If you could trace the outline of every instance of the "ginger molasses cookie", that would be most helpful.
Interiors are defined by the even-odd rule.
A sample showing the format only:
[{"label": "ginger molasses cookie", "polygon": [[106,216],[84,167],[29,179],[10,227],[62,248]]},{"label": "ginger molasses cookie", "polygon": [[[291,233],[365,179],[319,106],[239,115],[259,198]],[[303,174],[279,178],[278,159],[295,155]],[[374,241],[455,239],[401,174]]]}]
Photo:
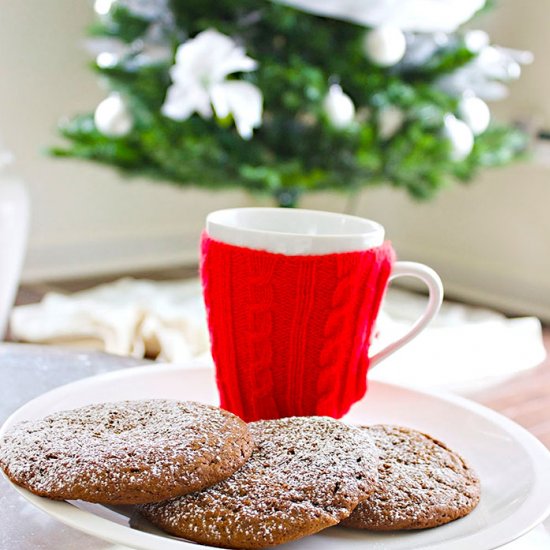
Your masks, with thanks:
[{"label": "ginger molasses cookie", "polygon": [[386,530],[420,529],[438,526],[462,517],[470,513],[478,504],[480,497],[480,480],[462,457],[437,440],[416,430],[395,426],[377,425],[364,428],[373,438],[380,452],[379,473],[379,480],[373,493],[355,509],[351,516],[341,523],[345,526],[379,531]]},{"label": "ginger molasses cookie", "polygon": [[236,416],[218,408],[198,403],[163,400],[144,400],[99,404],[53,414],[41,420],[24,422],[14,427],[0,442],[0,466],[12,481],[38,495],[58,500],[80,499],[85,501],[108,504],[135,504],[163,500],[201,489],[228,477],[246,461],[252,452],[252,442],[247,425]]},{"label": "ginger molasses cookie", "polygon": [[326,417],[293,417],[276,420],[260,421],[249,424],[255,443],[255,449],[249,461],[229,478],[205,490],[168,501],[140,506],[140,512],[153,523],[170,533],[199,543],[230,548],[262,548],[280,544],[309,535],[336,524],[348,515],[372,490],[377,474],[377,452],[367,432]]}]

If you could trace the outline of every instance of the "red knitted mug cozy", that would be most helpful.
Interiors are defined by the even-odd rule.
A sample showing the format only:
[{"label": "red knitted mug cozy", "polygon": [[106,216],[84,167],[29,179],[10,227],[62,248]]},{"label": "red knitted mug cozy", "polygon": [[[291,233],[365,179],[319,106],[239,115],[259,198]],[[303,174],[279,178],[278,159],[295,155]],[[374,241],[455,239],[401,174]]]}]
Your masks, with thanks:
[{"label": "red knitted mug cozy", "polygon": [[221,406],[248,421],[294,416],[325,415],[340,418],[365,394],[367,387],[368,353],[371,336],[395,257],[390,243],[363,251],[320,255],[290,256],[231,245],[211,239],[204,232],[201,244],[202,251],[201,274]]}]

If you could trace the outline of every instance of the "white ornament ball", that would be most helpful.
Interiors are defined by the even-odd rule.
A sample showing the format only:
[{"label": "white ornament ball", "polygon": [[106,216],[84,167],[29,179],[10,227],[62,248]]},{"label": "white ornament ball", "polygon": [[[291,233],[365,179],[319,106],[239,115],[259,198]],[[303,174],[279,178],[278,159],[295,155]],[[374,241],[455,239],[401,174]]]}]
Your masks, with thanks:
[{"label": "white ornament ball", "polygon": [[490,40],[488,33],[482,30],[470,30],[465,33],[463,38],[466,47],[470,52],[474,53],[478,53],[482,51],[485,47],[489,46]]},{"label": "white ornament ball", "polygon": [[488,127],[491,119],[490,109],[487,104],[480,98],[473,96],[468,96],[460,100],[458,107],[458,113],[460,117],[469,127],[475,136],[482,134]]},{"label": "white ornament ball", "polygon": [[451,158],[455,161],[461,161],[468,157],[473,148],[474,142],[474,136],[469,126],[464,122],[458,119],[452,114],[445,115],[443,134],[446,139],[448,139],[451,145]]},{"label": "white ornament ball", "polygon": [[113,138],[123,137],[129,133],[133,126],[133,120],[122,97],[117,93],[112,93],[97,106],[94,116],[94,122],[96,127],[99,132],[108,137]]},{"label": "white ornament ball", "polygon": [[116,0],[95,0],[94,5],[94,10],[99,17],[104,17],[108,15],[113,5],[115,4]]},{"label": "white ornament ball", "polygon": [[351,98],[343,92],[341,86],[334,84],[330,86],[327,96],[324,101],[324,110],[329,120],[334,127],[341,129],[348,127],[353,122],[355,115],[355,107]]},{"label": "white ornament ball", "polygon": [[381,26],[370,31],[365,35],[364,50],[366,55],[372,62],[380,66],[385,67],[393,66],[402,59],[406,51],[406,39],[404,34],[399,28],[391,26]]},{"label": "white ornament ball", "polygon": [[507,71],[507,78],[511,80],[516,80],[520,78],[522,70],[520,64],[514,61],[512,61],[508,64]]},{"label": "white ornament ball", "polygon": [[400,108],[393,106],[385,107],[379,114],[378,119],[378,132],[381,139],[387,140],[394,136],[401,128],[405,120],[405,113]]}]

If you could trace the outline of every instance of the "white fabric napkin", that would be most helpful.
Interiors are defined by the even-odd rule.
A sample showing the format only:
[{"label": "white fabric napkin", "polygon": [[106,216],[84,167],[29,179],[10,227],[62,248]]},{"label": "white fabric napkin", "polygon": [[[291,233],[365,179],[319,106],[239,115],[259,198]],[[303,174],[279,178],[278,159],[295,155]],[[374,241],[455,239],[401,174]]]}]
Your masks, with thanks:
[{"label": "white fabric napkin", "polygon": [[[113,353],[138,357],[148,356],[169,362],[185,362],[192,358],[200,358],[202,364],[211,364],[205,311],[198,281],[157,282],[125,278],[99,287],[69,295],[50,293],[38,304],[16,307],[11,318],[11,328],[13,336],[21,341],[92,346]],[[376,367],[371,374],[373,379],[421,387],[444,387],[454,390],[467,390],[490,384],[539,364],[545,356],[540,322],[534,318],[509,319],[490,310],[446,302],[435,321],[417,338]],[[379,336],[373,344],[374,351],[401,335],[421,313],[427,298],[410,292],[392,288],[388,292],[378,322]]]},{"label": "white fabric napkin", "polygon": [[[437,387],[466,392],[499,382],[520,372],[539,365],[546,357],[540,321],[534,317],[508,318],[501,314],[485,308],[475,307],[445,301],[438,315],[419,336],[374,368],[369,375],[373,379],[417,387]],[[385,299],[378,321],[379,337],[373,344],[373,353],[406,332],[408,327],[420,316],[426,304],[426,297],[396,288],[390,288]]]},{"label": "white fabric napkin", "polygon": [[206,323],[206,317],[199,282],[195,280],[180,282],[158,282],[125,278],[114,282],[69,295],[50,293],[45,296],[41,303],[15,307],[11,317],[11,332],[15,338],[22,341],[92,347],[116,354],[138,357],[156,357],[160,360],[182,362],[192,358],[209,355],[209,341]]}]

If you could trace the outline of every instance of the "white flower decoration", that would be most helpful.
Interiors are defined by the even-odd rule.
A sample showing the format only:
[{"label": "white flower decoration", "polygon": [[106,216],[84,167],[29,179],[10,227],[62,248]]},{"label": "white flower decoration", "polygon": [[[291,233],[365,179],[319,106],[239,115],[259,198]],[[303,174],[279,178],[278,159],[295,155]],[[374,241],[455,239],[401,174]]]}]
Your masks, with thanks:
[{"label": "white flower decoration", "polygon": [[279,3],[286,4],[307,12],[355,22],[370,27],[389,25],[399,28],[403,31],[426,32],[454,32],[458,26],[467,21],[480,9],[484,6],[486,0],[272,0]]},{"label": "white flower decoration", "polygon": [[217,117],[222,118],[232,115],[239,133],[245,139],[250,139],[254,129],[261,125],[263,97],[260,90],[251,83],[235,80],[226,80],[229,75],[236,72],[247,72],[256,70],[257,62],[246,55],[244,49],[231,38],[213,29],[209,29],[200,33],[194,38],[187,41],[178,47],[175,64],[170,71],[173,84],[169,88],[161,111],[164,115],[175,120],[186,120],[195,112],[204,118],[211,118],[214,109]]},{"label": "white flower decoration", "polygon": [[534,60],[531,52],[512,49],[489,45],[480,50],[477,56],[469,63],[455,71],[438,79],[435,84],[445,92],[451,95],[460,96],[465,92],[470,92],[483,99],[489,101],[503,99],[508,95],[508,88],[505,83],[519,78],[521,74],[521,65],[529,64]]}]

